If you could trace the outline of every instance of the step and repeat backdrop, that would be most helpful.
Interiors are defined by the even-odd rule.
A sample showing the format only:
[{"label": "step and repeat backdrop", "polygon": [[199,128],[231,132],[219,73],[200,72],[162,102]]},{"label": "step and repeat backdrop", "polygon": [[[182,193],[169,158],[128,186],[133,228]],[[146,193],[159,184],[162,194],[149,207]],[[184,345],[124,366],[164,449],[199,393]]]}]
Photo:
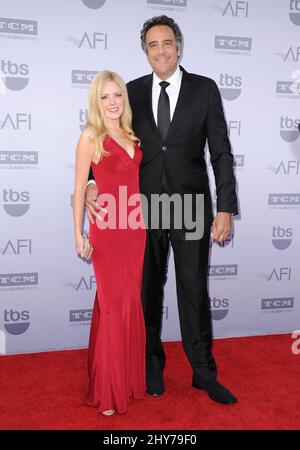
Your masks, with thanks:
[{"label": "step and repeat backdrop", "polygon": [[[300,246],[300,138],[298,127],[300,120],[300,0],[252,0],[244,1],[208,0],[54,0],[50,2],[33,0],[1,0],[0,17],[0,327],[0,353],[8,354],[87,347],[95,289],[95,279],[92,266],[77,256],[73,240],[72,195],[74,184],[74,165],[76,144],[86,122],[88,87],[95,73],[104,69],[115,70],[127,81],[152,72],[140,45],[139,35],[143,22],[152,16],[167,14],[178,22],[184,35],[184,46],[181,64],[186,70],[213,78],[220,88],[235,162],[240,214],[235,220],[232,236],[222,245],[212,243],[209,271],[209,290],[215,338],[290,332],[300,328],[299,260]],[[180,340],[173,259],[171,252],[163,313],[163,340]],[[214,180],[208,154],[207,158],[213,199],[215,200]]]}]

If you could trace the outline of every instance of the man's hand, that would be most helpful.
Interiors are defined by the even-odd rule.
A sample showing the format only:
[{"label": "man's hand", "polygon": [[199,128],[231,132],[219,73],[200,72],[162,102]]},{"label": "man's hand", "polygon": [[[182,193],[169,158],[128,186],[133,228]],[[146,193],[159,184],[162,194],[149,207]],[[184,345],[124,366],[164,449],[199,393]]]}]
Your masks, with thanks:
[{"label": "man's hand", "polygon": [[101,209],[97,203],[98,189],[96,185],[97,184],[92,183],[87,186],[86,191],[86,195],[85,199],[88,219],[93,225],[94,221],[93,216],[97,216],[98,212]]},{"label": "man's hand", "polygon": [[227,238],[231,231],[231,214],[226,212],[218,212],[216,215],[212,224],[211,238],[220,242],[224,241]]}]

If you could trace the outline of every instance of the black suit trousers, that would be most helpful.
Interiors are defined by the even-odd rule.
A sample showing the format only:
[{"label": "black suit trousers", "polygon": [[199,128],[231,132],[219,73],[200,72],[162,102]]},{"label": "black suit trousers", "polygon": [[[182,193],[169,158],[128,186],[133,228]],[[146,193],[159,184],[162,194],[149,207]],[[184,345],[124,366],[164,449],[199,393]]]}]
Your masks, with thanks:
[{"label": "black suit trousers", "polygon": [[146,329],[146,370],[163,370],[165,363],[165,354],[161,340],[162,312],[164,293],[164,286],[166,282],[170,243],[173,250],[175,266],[177,297],[180,326],[183,346],[193,371],[195,381],[200,382],[204,379],[216,378],[216,365],[211,352],[212,335],[211,328],[211,318],[207,288],[207,275],[210,235],[208,229],[200,240],[189,241],[184,239],[181,230],[148,230],[144,264],[142,298]]}]

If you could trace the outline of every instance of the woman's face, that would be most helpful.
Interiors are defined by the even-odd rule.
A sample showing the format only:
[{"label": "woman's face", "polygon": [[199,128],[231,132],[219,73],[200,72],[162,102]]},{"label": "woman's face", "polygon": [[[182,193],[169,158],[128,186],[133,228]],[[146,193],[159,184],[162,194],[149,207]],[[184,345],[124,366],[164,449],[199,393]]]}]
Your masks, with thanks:
[{"label": "woman's face", "polygon": [[107,120],[119,120],[124,110],[124,99],[119,84],[114,81],[109,81],[104,84],[100,93],[100,98],[101,108]]}]

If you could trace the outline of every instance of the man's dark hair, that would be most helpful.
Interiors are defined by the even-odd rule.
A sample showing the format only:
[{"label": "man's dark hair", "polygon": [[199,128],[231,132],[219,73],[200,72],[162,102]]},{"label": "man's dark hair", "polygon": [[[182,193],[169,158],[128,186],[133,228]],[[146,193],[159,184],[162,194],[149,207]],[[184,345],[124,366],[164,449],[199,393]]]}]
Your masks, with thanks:
[{"label": "man's dark hair", "polygon": [[181,31],[177,23],[171,18],[165,15],[160,15],[162,16],[157,16],[150,19],[146,21],[143,25],[140,36],[141,40],[141,45],[144,51],[146,52],[146,35],[149,30],[154,26],[161,25],[169,26],[173,31],[175,36],[176,43],[179,48],[181,47],[183,38]]}]

